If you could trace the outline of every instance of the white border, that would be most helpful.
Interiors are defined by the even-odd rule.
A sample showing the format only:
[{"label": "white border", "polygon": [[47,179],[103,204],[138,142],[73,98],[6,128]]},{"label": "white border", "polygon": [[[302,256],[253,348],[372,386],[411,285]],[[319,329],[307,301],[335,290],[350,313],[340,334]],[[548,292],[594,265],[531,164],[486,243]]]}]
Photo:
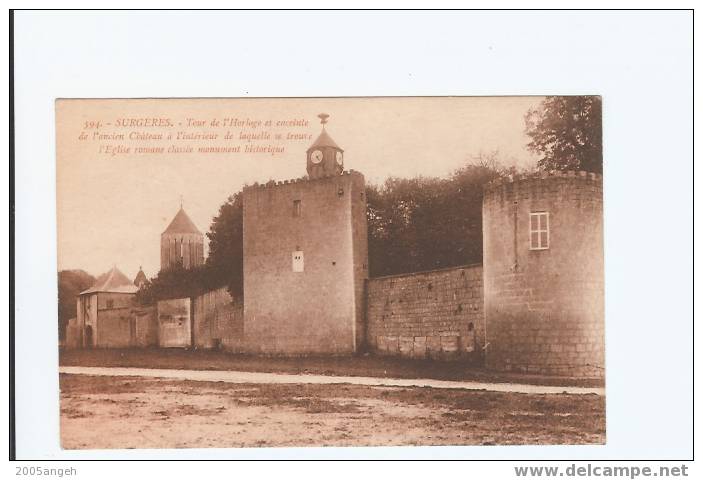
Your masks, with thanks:
[{"label": "white border", "polygon": [[[439,12],[369,13],[277,12],[173,14],[166,18],[160,13],[18,12],[15,17],[16,171],[16,293],[15,297],[18,453],[19,458],[460,458],[679,458],[691,456],[691,417],[692,225],[691,145],[692,65],[693,26],[690,12]],[[56,284],[55,186],[53,102],[56,97],[439,95],[515,95],[519,94],[599,94],[603,96],[605,159],[606,310],[608,442],[606,446],[362,448],[71,452],[58,450],[58,421],[55,314]],[[650,229],[653,220],[666,222],[666,228]],[[329,62],[324,75],[320,74],[319,59]]]}]

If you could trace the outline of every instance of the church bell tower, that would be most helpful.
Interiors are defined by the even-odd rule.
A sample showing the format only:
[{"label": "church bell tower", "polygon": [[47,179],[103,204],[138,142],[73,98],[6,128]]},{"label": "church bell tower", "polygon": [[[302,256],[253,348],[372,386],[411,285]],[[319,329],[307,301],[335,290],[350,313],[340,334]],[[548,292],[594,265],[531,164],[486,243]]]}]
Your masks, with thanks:
[{"label": "church bell tower", "polygon": [[166,229],[161,235],[161,270],[167,270],[176,267],[180,267],[186,269],[197,267],[204,263],[204,252],[203,254],[204,237],[192,221],[183,208],[181,203],[180,209]]},{"label": "church bell tower", "polygon": [[338,146],[326,131],[325,126],[328,121],[329,115],[324,113],[318,115],[322,125],[322,131],[315,142],[307,149],[307,171],[309,179],[314,179],[328,177],[342,174],[344,169],[343,164],[343,155],[344,151]]}]

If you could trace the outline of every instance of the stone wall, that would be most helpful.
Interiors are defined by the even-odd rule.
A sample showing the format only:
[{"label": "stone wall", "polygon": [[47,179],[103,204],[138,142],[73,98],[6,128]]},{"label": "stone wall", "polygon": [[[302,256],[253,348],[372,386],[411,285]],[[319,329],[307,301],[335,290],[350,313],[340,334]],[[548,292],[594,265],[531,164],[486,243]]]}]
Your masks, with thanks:
[{"label": "stone wall", "polygon": [[77,318],[72,318],[68,320],[66,327],[66,331],[64,345],[67,348],[81,348],[81,335],[80,328],[78,325]]},{"label": "stone wall", "polygon": [[220,348],[228,350],[237,350],[242,342],[243,334],[243,303],[241,298],[233,299],[225,286],[193,298],[194,339],[196,348],[216,349]]},{"label": "stone wall", "polygon": [[[484,194],[483,213],[485,301],[487,332],[486,366],[495,370],[576,376],[602,376],[604,372],[604,273],[602,215],[602,180],[600,176],[583,172],[557,173],[504,179],[488,186]],[[534,249],[530,242],[531,213],[548,213],[548,248]]]},{"label": "stone wall", "polygon": [[464,357],[480,362],[484,340],[483,284],[481,264],[461,267],[369,279],[367,290],[367,339],[370,350],[378,354],[422,358],[438,358],[447,359]]},{"label": "stone wall", "polygon": [[131,346],[132,334],[132,320],[131,309],[128,307],[104,309],[98,312],[96,336],[95,346],[99,348],[125,348]]},{"label": "stone wall", "polygon": [[135,325],[134,331],[135,335],[132,341],[132,346],[139,347],[145,347],[156,346],[158,343],[158,333],[157,310],[156,305],[135,307],[132,310],[132,315],[134,319]]},{"label": "stone wall", "polygon": [[157,302],[158,322],[158,338],[160,347],[181,347],[183,348],[192,346],[191,311],[191,298],[180,298],[176,299],[161,300]]},{"label": "stone wall", "polygon": [[135,336],[135,322],[132,310],[134,298],[134,294],[130,293],[106,292],[100,292],[93,294],[96,298],[97,311],[96,324],[93,333],[95,347],[110,348],[120,348],[132,346]]}]

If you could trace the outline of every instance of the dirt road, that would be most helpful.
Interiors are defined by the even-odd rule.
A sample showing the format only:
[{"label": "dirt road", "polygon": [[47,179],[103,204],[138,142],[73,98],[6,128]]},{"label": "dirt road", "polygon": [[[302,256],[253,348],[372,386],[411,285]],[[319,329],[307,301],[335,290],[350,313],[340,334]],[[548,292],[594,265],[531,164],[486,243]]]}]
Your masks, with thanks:
[{"label": "dirt road", "polygon": [[182,380],[128,376],[89,376],[89,375],[60,374],[61,398],[61,446],[70,449],[250,447],[287,446],[465,445],[558,444],[601,444],[605,442],[605,398],[599,395],[535,394],[492,392],[462,389],[315,383],[237,383]]},{"label": "dirt road", "polygon": [[414,387],[426,387],[448,389],[481,390],[499,392],[509,392],[531,394],[589,394],[604,395],[604,389],[596,387],[551,386],[508,383],[492,383],[469,381],[452,381],[428,379],[401,379],[349,376],[311,375],[298,375],[258,372],[219,371],[159,369],[103,367],[62,366],[59,369],[60,373],[106,376],[131,376],[199,381],[222,382],[240,384],[254,383],[279,384],[347,384],[371,386]]}]

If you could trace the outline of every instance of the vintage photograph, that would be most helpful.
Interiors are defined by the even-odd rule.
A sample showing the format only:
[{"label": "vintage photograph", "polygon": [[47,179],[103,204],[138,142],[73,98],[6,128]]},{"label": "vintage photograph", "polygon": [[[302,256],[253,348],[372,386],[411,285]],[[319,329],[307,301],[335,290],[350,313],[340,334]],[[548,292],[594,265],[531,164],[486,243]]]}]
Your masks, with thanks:
[{"label": "vintage photograph", "polygon": [[56,100],[57,258],[61,446],[65,449],[110,449],[468,445],[601,445],[606,443],[603,213],[602,98],[595,96],[69,99]]}]

